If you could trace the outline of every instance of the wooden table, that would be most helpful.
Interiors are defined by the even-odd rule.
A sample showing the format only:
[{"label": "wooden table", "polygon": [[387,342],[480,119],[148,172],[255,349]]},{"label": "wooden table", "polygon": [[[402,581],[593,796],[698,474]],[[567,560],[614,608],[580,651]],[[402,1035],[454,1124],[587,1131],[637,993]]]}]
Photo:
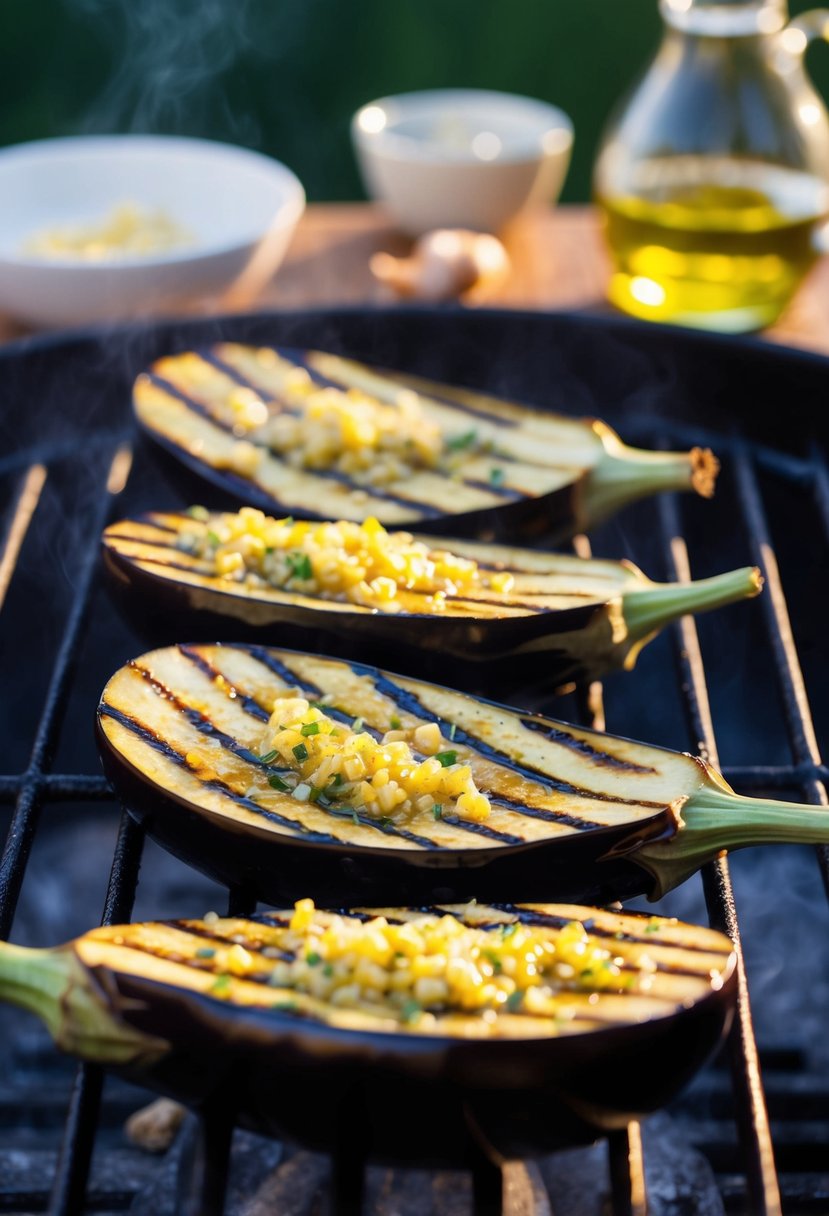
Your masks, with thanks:
[{"label": "wooden table", "polygon": [[[295,308],[332,304],[389,303],[389,298],[369,274],[368,259],[375,250],[403,253],[409,248],[379,207],[367,204],[317,204],[309,206],[299,227],[286,260],[275,278],[258,299],[264,307]],[[609,308],[602,299],[609,268],[593,208],[564,206],[517,221],[505,238],[514,270],[505,286],[488,300],[487,305],[537,309],[574,309],[607,313]],[[817,266],[784,316],[764,337],[772,341],[829,353],[829,256]]]}]

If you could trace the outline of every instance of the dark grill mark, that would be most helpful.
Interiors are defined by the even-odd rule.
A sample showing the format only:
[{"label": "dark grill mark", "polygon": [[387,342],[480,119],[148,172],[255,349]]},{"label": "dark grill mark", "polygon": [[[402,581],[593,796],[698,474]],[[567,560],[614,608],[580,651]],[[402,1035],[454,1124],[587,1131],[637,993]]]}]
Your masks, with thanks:
[{"label": "dark grill mark", "polygon": [[[293,471],[341,484],[352,490],[361,490],[374,499],[388,502],[415,511],[424,518],[438,518],[446,514],[441,508],[405,495],[396,495],[375,486],[364,485],[348,475],[333,469],[303,468]],[[235,439],[240,437],[232,424],[224,420],[205,405],[165,378],[148,371],[147,376],[155,385],[221,430]],[[269,452],[278,460],[283,460],[282,454],[256,439],[254,435],[248,435],[249,440]],[[283,505],[260,485],[259,490],[277,506]],[[245,485],[251,482],[258,485],[254,474],[249,480],[235,474],[241,485]],[[233,469],[220,469],[223,475],[233,475]]]},{"label": "dark grill mark", "polygon": [[112,718],[178,766],[193,774],[205,788],[214,790],[266,820],[308,839],[321,843],[345,843],[329,835],[313,832],[300,822],[289,819],[263,807],[245,796],[240,794],[216,777],[206,781],[199,776],[197,770],[187,763],[187,759],[168,742],[127,714],[106,703],[100,703],[99,713]]},{"label": "dark grill mark", "polygon": [[[265,648],[240,644],[226,643],[225,649],[237,649],[250,654],[271,672],[283,680],[289,689],[296,687],[309,699],[315,700],[324,695],[319,687],[294,673]],[[269,721],[271,715],[260,703],[237,688],[212,664],[203,655],[186,653],[193,648],[180,644],[179,649],[208,675],[213,679],[221,678],[229,687],[243,709],[259,720]],[[323,712],[334,720],[350,726],[356,716],[334,706],[325,706]],[[383,732],[365,723],[364,728],[375,740],[381,739]]]},{"label": "dark grill mark", "polygon": [[222,680],[228,687],[228,695],[238,702],[247,713],[263,722],[268,722],[271,714],[253,698],[239,692],[228,678],[193,646],[188,644],[179,644],[177,648],[183,656],[206,675],[214,683],[218,680]]},{"label": "dark grill mark", "polygon": [[220,743],[222,747],[253,766],[275,774],[295,771],[286,766],[280,767],[263,763],[260,756],[220,729],[205,713],[189,706],[147,669],[132,661],[128,665],[151,685],[157,693],[172,704],[175,708],[199,733]]},{"label": "dark grill mark", "polygon": [[645,766],[615,756],[609,753],[597,750],[585,741],[572,736],[568,732],[552,726],[547,722],[528,717],[522,717],[521,722],[526,729],[543,734],[545,738],[565,746],[607,767],[624,771],[651,774],[657,771],[653,767]]},{"label": "dark grill mark", "polygon": [[532,496],[526,491],[514,486],[502,485],[478,479],[461,477],[462,482],[467,486],[487,492],[498,498],[514,502]]},{"label": "dark grill mark", "polygon": [[436,721],[446,738],[451,728],[455,727],[453,739],[455,743],[462,744],[504,768],[558,792],[597,801],[624,805],[641,806],[663,810],[667,804],[641,799],[627,799],[575,785],[555,778],[542,770],[522,764],[461,728],[455,723],[450,723],[425,708],[417,697],[379,673],[362,668],[360,664],[353,664],[352,669],[359,674],[370,674],[378,692],[392,700],[398,707],[425,721]]},{"label": "dark grill mark", "polygon": [[[386,835],[406,840],[426,850],[439,850],[445,847],[437,842],[396,825],[376,820],[352,808],[319,801],[313,805],[321,813],[335,820],[348,821]],[[257,768],[277,774],[294,770],[274,767],[263,763],[259,757],[222,732],[200,712],[189,708],[174,696],[170,696],[171,704],[199,731],[209,737],[217,738],[226,749]],[[354,846],[356,842],[316,832],[306,827],[300,818],[293,820],[261,807],[258,803],[237,792],[217,778],[205,780],[199,776],[200,783],[207,788],[216,788],[243,806],[272,821],[291,828],[316,841]],[[186,758],[169,743],[114,707],[103,703],[101,709],[165,754],[172,760],[198,777],[198,771],[186,763]],[[149,677],[163,696],[163,685]],[[136,668],[142,676],[149,675],[140,668]]]},{"label": "dark grill mark", "polygon": [[216,353],[214,348],[198,349],[197,353],[202,360],[207,363],[242,387],[247,388],[254,392],[267,404],[277,404],[279,413],[295,416],[300,412],[275,395],[273,389],[257,383],[247,377],[232,364],[226,361]]},{"label": "dark grill mark", "polygon": [[218,428],[235,438],[238,438],[232,424],[223,420],[213,412],[207,406],[190,395],[171,381],[153,372],[146,372],[147,376],[150,381],[168,395],[180,401],[193,412],[209,421]]},{"label": "dark grill mark", "polygon": [[495,841],[501,844],[518,845],[527,843],[522,837],[500,831],[485,824],[470,820],[466,820],[454,815],[442,814],[442,821],[449,825]]},{"label": "dark grill mark", "polygon": [[[476,407],[441,395],[439,391],[431,391],[426,388],[415,388],[385,371],[369,368],[372,373],[379,375],[396,385],[402,390],[415,393],[419,396],[433,400],[449,408],[490,422],[495,425],[510,429],[517,427],[519,423],[514,420],[489,411],[484,406]],[[312,351],[295,352],[277,348],[278,353],[283,357],[305,368],[318,384],[341,389],[349,387],[348,378],[340,380],[333,379],[315,370],[308,361],[316,352]]]},{"label": "dark grill mark", "polygon": [[257,661],[280,679],[290,688],[294,687],[298,688],[311,699],[316,699],[323,695],[322,690],[315,684],[305,679],[292,670],[284,663],[268,648],[254,645],[244,645],[230,644],[229,648],[237,649],[249,654]]},{"label": "dark grill mark", "polygon": [[[195,971],[213,975],[217,978],[228,973],[220,971],[216,968],[212,959],[201,960],[193,957],[169,952],[161,948],[154,949],[146,942],[131,941],[126,936],[120,946],[138,954],[177,963]],[[249,972],[242,977],[230,976],[230,980],[239,979],[266,987],[270,986],[270,971]],[[162,922],[174,925],[178,928],[182,927],[174,922]],[[215,995],[209,991],[202,995],[210,996]],[[287,991],[287,987],[275,991]]]},{"label": "dark grill mark", "polygon": [[[613,940],[619,940],[634,944],[646,945],[650,944],[661,945],[683,951],[692,951],[709,954],[722,952],[711,946],[684,941],[680,943],[674,943],[661,939],[658,933],[650,934],[643,931],[641,935],[625,932],[619,937],[616,931],[598,925],[591,919],[587,919],[582,922],[587,932],[593,936]],[[541,927],[561,928],[573,918],[558,917],[515,905],[497,903],[489,906],[507,914],[514,915],[524,923]],[[657,963],[659,970],[674,971],[673,966]],[[696,976],[701,973],[693,972]]]},{"label": "dark grill mark", "polygon": [[489,794],[490,801],[493,806],[501,806],[513,813],[550,822],[556,823],[579,830],[600,830],[607,826],[594,821],[564,812],[545,808],[540,808],[512,800],[502,795]]},{"label": "dark grill mark", "polygon": [[[173,928],[201,940],[215,943],[216,947],[229,948],[236,944],[232,938],[225,937],[212,931],[202,922],[195,923],[176,920],[168,920],[160,922],[164,926]],[[270,953],[265,957],[278,961],[293,962],[296,956],[271,944],[263,943],[257,946],[250,942],[242,942],[243,947],[249,951],[260,952],[266,948]]]}]

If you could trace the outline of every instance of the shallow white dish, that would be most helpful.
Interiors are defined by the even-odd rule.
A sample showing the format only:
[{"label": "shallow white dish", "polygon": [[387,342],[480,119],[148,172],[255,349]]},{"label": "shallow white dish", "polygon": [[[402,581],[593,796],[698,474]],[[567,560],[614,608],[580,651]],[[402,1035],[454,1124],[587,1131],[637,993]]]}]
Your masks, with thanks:
[{"label": "shallow white dish", "polygon": [[438,227],[460,227],[495,233],[528,204],[556,201],[569,164],[573,138],[573,125],[561,109],[534,99],[486,90],[447,89],[404,94],[380,99],[363,106],[352,119],[352,139],[368,193],[385,204],[403,229],[414,236]]},{"label": "shallow white dish", "polygon": [[[129,318],[156,313],[188,301],[224,294],[247,271],[263,282],[274,273],[282,259],[305,204],[304,190],[295,175],[279,162],[250,150],[209,141],[176,137],[127,135],[65,138],[18,145],[0,150],[0,310],[36,326],[60,326]],[[188,246],[147,254],[124,255],[117,260],[91,261],[80,257],[45,259],[26,251],[26,242],[44,229],[103,221],[122,203],[163,212],[193,237]]]}]

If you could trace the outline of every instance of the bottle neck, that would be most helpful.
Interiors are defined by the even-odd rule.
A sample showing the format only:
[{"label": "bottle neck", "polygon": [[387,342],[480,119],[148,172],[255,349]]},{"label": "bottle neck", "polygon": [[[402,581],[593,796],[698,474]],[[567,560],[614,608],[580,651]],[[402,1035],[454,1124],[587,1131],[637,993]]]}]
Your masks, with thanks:
[{"label": "bottle neck", "polygon": [[681,32],[710,37],[739,37],[775,34],[785,27],[788,19],[786,0],[660,0],[660,11],[663,19],[668,26]]}]

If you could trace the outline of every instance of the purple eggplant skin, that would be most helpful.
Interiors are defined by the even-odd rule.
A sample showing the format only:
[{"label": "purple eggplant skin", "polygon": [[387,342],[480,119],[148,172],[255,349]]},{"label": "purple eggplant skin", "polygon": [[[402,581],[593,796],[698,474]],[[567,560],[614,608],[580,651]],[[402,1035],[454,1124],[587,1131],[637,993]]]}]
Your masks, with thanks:
[{"label": "purple eggplant skin", "polygon": [[100,979],[126,1002],[123,1018],[138,1030],[175,1042],[174,1050],[152,1066],[125,1075],[193,1107],[223,1108],[249,1129],[328,1151],[338,1143],[345,1127],[357,1124],[360,1145],[374,1160],[460,1167],[471,1158],[470,1118],[488,1144],[505,1157],[535,1155],[595,1140],[600,1133],[652,1112],[671,1100],[712,1053],[729,1026],[736,998],[736,972],[733,968],[721,987],[687,1009],[643,1024],[609,1028],[594,1034],[530,1041],[431,1040],[410,1035],[340,1030],[271,1011],[224,1007],[219,1001],[154,981],[109,971]]},{"label": "purple eggplant skin", "polygon": [[[324,614],[298,606],[282,605],[278,622],[263,626],[248,623],[227,594],[227,612],[193,608],[189,588],[132,566],[107,545],[101,546],[108,587],[118,609],[148,646],[164,645],[184,635],[195,641],[210,642],[221,636],[232,636],[236,641],[284,646],[373,664],[484,695],[508,696],[538,684],[548,691],[572,681],[585,682],[607,671],[596,658],[613,652],[613,628],[603,603],[594,603],[532,616],[494,620],[469,620],[435,615],[424,629],[420,619],[407,631],[399,617],[339,612],[328,629],[319,624]],[[510,649],[544,638],[543,650],[510,653]]]},{"label": "purple eggplant skin", "polygon": [[603,904],[652,892],[654,877],[631,858],[642,843],[669,839],[676,833],[676,818],[668,805],[635,824],[596,828],[552,841],[502,848],[432,852],[408,852],[403,858],[384,849],[358,848],[283,838],[271,849],[244,827],[227,820],[220,827],[196,812],[172,790],[161,791],[113,749],[97,719],[96,734],[104,772],[129,814],[171,853],[224,885],[241,885],[261,900],[274,905],[288,905],[312,891],[320,906],[351,907],[363,904],[387,904],[511,900],[519,891],[523,900]]}]

